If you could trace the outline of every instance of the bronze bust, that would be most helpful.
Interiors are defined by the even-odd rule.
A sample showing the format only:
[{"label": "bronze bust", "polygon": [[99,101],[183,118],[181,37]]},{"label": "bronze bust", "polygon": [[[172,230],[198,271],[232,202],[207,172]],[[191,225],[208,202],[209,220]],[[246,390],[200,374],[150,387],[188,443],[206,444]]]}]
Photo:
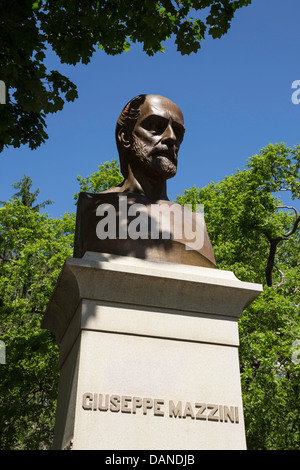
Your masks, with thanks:
[{"label": "bronze bust", "polygon": [[[149,260],[173,262],[214,268],[216,263],[202,214],[190,213],[183,207],[170,201],[167,196],[166,181],[176,175],[178,154],[185,132],[183,115],[178,106],[167,98],[157,95],[138,95],[124,107],[117,121],[116,130],[116,141],[119,154],[121,170],[124,180],[120,185],[95,195],[81,192],[78,203],[74,256],[82,257],[86,251],[93,251],[140,258]],[[120,236],[121,216],[126,213],[126,225],[133,221],[130,211],[134,206],[145,209],[147,216],[140,220],[147,221],[147,229],[138,237]],[[113,236],[109,236],[109,230],[99,236],[99,214],[104,215],[99,209],[99,205],[106,208],[115,210],[117,222],[114,226]],[[162,219],[168,219],[168,234],[160,228]],[[186,230],[182,230],[184,220]],[[195,242],[191,242],[191,234]]]}]

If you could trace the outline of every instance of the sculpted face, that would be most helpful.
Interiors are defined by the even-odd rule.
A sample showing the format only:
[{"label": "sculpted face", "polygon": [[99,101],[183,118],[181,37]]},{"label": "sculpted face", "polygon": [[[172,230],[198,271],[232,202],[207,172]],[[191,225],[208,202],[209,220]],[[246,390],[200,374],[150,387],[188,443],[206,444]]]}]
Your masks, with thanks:
[{"label": "sculpted face", "polygon": [[140,114],[133,129],[131,150],[129,156],[129,161],[133,169],[136,168],[150,176],[159,179],[167,179],[172,177],[176,174],[177,166],[178,151],[184,135],[185,130],[183,116],[181,111],[176,104],[166,98],[156,95],[148,95],[140,108]]}]

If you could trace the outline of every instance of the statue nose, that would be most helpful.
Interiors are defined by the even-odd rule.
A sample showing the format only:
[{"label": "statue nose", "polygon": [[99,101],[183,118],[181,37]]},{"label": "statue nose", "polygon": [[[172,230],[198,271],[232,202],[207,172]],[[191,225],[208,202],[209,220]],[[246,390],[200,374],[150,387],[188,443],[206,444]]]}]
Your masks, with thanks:
[{"label": "statue nose", "polygon": [[177,141],[177,139],[173,129],[170,123],[169,123],[165,130],[163,134],[162,142],[165,143],[169,142],[174,143],[178,142]]}]

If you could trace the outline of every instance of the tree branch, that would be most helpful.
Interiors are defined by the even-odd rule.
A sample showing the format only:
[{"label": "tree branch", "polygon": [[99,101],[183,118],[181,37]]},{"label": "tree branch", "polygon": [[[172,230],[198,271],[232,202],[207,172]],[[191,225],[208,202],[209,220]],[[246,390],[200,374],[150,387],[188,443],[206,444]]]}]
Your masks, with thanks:
[{"label": "tree branch", "polygon": [[275,267],[281,276],[281,278],[282,278],[280,282],[275,288],[278,289],[283,286],[286,282],[286,279],[284,273],[280,270],[276,264],[274,264]]},{"label": "tree branch", "polygon": [[293,210],[295,213],[295,221],[293,227],[287,234],[283,234],[284,239],[285,238],[288,237],[294,233],[297,229],[298,225],[300,221],[300,216],[296,208],[292,206],[278,206],[274,209],[286,209]]},{"label": "tree branch", "polygon": [[300,217],[297,211],[295,210],[297,209],[294,209],[296,213],[296,218],[293,226],[291,230],[287,233],[283,235],[285,239],[286,238],[287,238],[293,234],[297,229],[300,221]]},{"label": "tree branch", "polygon": [[[281,241],[285,240],[295,233],[297,229],[300,222],[300,216],[296,208],[292,206],[279,206],[275,209],[284,209],[284,208],[292,210],[295,212],[295,220],[293,226],[289,232],[285,233],[281,237],[272,238],[266,233],[264,233],[268,240],[270,244],[270,250],[267,262],[266,271],[265,269],[266,275],[266,279],[268,287],[271,287],[273,283],[272,277],[272,273],[274,266],[276,267],[284,279],[284,283],[286,282],[283,274],[278,268],[275,264],[275,258],[277,246]],[[276,288],[281,287],[283,278],[281,282]]]},{"label": "tree branch", "polygon": [[283,239],[283,237],[278,237],[275,239],[273,239],[267,236],[268,239],[270,244],[270,248],[266,269],[265,268],[266,275],[266,279],[267,285],[268,287],[272,287],[273,282],[272,277],[272,273],[274,266],[275,262],[275,258],[277,246]]}]

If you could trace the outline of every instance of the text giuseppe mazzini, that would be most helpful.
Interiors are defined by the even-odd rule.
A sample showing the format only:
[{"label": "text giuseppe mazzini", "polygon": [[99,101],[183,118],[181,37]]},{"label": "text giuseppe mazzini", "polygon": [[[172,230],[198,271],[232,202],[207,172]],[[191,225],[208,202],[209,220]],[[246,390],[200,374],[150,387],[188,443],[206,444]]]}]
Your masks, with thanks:
[{"label": "text giuseppe mazzini", "polygon": [[171,418],[186,418],[211,421],[224,422],[239,423],[239,411],[237,406],[222,405],[198,402],[188,402],[151,398],[144,398],[135,396],[121,395],[114,395],[85,392],[82,397],[82,406],[83,410],[90,411],[111,412],[116,413],[120,412],[134,415],[138,413],[145,415],[150,414],[157,416],[167,416]]}]

